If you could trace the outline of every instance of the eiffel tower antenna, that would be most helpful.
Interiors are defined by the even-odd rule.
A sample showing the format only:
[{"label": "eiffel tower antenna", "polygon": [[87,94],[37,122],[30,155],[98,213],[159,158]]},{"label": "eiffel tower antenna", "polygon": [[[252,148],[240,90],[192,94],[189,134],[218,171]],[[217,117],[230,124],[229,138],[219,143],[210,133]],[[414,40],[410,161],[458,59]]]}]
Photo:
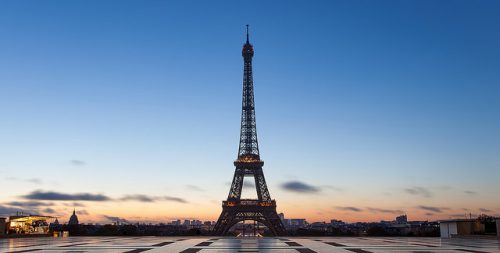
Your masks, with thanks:
[{"label": "eiffel tower antenna", "polygon": [[[273,235],[285,235],[286,231],[281,220],[276,211],[276,201],[272,199],[268,190],[262,168],[264,163],[260,158],[257,136],[253,85],[252,60],[254,53],[253,47],[249,41],[248,24],[247,26],[247,41],[243,46],[242,53],[244,64],[243,87],[240,140],[237,159],[234,163],[235,167],[235,172],[227,200],[222,202],[222,212],[213,230],[214,235],[222,236],[227,234],[230,228],[242,221],[251,220],[265,225]],[[241,195],[243,184],[244,177],[254,177],[257,194],[257,199],[241,199]]]},{"label": "eiffel tower antenna", "polygon": [[246,43],[249,43],[249,26],[247,23],[246,28]]}]

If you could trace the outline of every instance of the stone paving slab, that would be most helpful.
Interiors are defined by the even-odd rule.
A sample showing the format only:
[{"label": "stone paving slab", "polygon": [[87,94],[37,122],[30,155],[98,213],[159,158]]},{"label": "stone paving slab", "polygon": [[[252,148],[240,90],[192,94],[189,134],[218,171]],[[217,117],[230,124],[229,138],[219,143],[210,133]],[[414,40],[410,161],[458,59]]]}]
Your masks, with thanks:
[{"label": "stone paving slab", "polygon": [[467,253],[500,253],[500,240],[472,239],[450,239],[428,238],[392,237],[295,237],[261,238],[201,237],[84,237],[48,238],[28,238],[0,239],[0,253],[42,252],[53,253],[100,253],[104,252],[119,253],[212,253],[246,252],[283,253]]}]

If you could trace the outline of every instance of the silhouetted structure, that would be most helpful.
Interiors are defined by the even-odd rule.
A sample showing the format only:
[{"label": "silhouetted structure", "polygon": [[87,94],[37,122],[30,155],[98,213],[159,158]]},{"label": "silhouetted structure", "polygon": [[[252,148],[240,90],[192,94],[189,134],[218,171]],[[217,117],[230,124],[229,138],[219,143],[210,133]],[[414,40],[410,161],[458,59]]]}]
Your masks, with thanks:
[{"label": "silhouetted structure", "polygon": [[69,220],[68,225],[78,225],[79,223],[78,218],[76,214],[76,211],[75,208]]},{"label": "silhouetted structure", "polygon": [[0,236],[5,235],[6,233],[6,218],[0,217]]},{"label": "silhouetted structure", "polygon": [[406,213],[405,215],[401,215],[396,217],[396,220],[395,218],[396,223],[400,224],[404,224],[408,223],[408,219]]},{"label": "silhouetted structure", "polygon": [[[284,235],[286,231],[276,211],[276,202],[271,197],[266,184],[262,168],[264,163],[260,158],[258,146],[254,101],[252,69],[252,58],[254,54],[253,46],[249,43],[248,26],[247,24],[247,40],[243,47],[242,54],[244,61],[243,91],[240,140],[238,156],[234,164],[236,168],[234,176],[227,200],[222,203],[223,210],[215,226],[213,231],[215,235],[225,235],[232,226],[242,221],[251,220],[259,222],[265,225],[273,235]],[[244,177],[250,176],[254,177],[258,199],[241,199],[241,195]]]}]

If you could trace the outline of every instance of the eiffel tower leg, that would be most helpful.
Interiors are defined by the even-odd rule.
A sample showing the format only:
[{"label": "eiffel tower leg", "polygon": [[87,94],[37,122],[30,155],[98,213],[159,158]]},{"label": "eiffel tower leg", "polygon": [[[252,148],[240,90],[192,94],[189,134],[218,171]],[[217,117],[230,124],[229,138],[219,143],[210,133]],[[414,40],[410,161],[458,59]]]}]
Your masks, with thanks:
[{"label": "eiffel tower leg", "polygon": [[226,234],[228,229],[225,228],[232,222],[234,216],[227,210],[223,209],[223,210],[213,230],[213,234],[217,236],[222,236]]},{"label": "eiffel tower leg", "polygon": [[261,201],[267,201],[271,200],[271,199],[265,180],[263,172],[261,168],[260,168],[256,170],[254,175],[256,188],[258,199]]},{"label": "eiffel tower leg", "polygon": [[273,235],[277,236],[281,236],[286,235],[286,231],[283,225],[281,220],[278,215],[276,211],[274,210],[275,211],[266,212],[264,215],[265,218],[269,226],[268,226],[271,231]]},{"label": "eiffel tower leg", "polygon": [[235,173],[233,179],[228,197],[228,200],[239,200],[241,197],[242,188],[243,184],[244,176],[244,169],[242,169],[236,168]]}]

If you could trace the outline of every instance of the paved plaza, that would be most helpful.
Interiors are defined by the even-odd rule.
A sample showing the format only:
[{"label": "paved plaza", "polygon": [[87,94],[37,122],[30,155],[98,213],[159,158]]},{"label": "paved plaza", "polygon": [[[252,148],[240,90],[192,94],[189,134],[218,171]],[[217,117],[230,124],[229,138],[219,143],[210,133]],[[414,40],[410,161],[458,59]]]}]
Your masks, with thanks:
[{"label": "paved plaza", "polygon": [[473,239],[475,240],[463,239],[417,238],[387,237],[324,237],[302,238],[298,237],[284,238],[234,238],[226,237],[222,238],[212,237],[85,237],[47,238],[30,238],[0,239],[0,252],[15,252],[86,253],[114,252],[119,253],[138,253],[142,252],[151,253],[175,253],[179,252],[186,253],[245,252],[296,253],[380,253],[386,252],[393,253],[403,252],[420,253],[441,253],[462,252],[485,253],[500,252],[500,240]]}]

